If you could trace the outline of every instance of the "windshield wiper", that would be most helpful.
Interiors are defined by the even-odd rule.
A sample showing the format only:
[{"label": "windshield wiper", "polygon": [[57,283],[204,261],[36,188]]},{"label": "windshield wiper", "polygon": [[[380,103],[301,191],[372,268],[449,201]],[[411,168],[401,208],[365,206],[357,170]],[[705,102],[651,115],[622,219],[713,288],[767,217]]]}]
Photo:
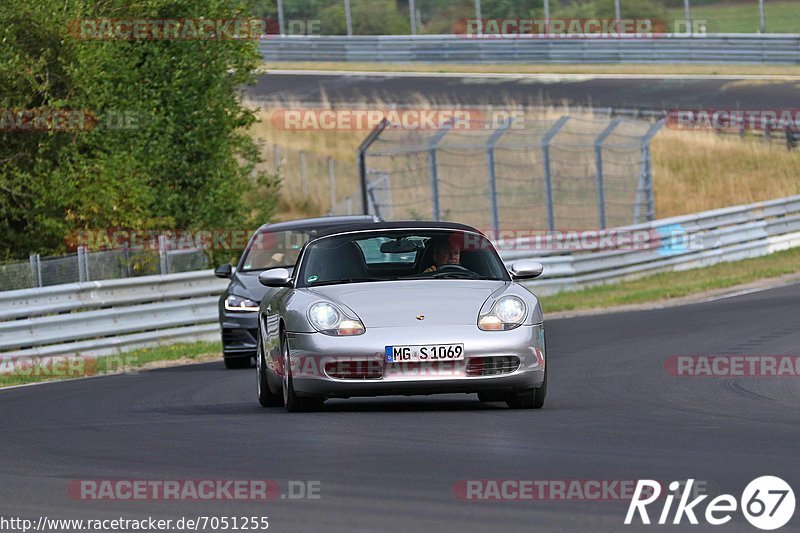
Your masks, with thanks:
[{"label": "windshield wiper", "polygon": [[337,280],[331,280],[316,282],[308,283],[307,286],[312,287],[328,285],[332,285],[354,283],[372,282],[379,281],[387,281],[380,278],[342,278]]}]

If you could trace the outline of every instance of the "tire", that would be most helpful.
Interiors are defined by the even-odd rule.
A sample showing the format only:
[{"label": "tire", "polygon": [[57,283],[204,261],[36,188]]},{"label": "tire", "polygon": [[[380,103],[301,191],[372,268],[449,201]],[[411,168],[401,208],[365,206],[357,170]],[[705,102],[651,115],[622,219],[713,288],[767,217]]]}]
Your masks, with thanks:
[{"label": "tire", "polygon": [[508,407],[512,409],[541,409],[544,405],[547,392],[547,371],[545,368],[545,374],[543,382],[540,388],[532,389],[511,393],[506,400]]},{"label": "tire", "polygon": [[262,342],[259,337],[257,352],[257,388],[259,404],[263,407],[278,407],[283,405],[283,399],[281,395],[273,393],[269,387],[267,380],[265,361],[263,354]]},{"label": "tire", "polygon": [[224,361],[226,369],[238,369],[251,368],[251,357],[224,357]]},{"label": "tire", "polygon": [[284,331],[281,335],[281,346],[283,373],[283,391],[282,398],[284,406],[288,412],[307,412],[319,410],[322,407],[324,400],[316,398],[299,397],[295,394],[293,386],[293,380],[291,374],[291,366],[289,358],[290,354],[287,335]]}]

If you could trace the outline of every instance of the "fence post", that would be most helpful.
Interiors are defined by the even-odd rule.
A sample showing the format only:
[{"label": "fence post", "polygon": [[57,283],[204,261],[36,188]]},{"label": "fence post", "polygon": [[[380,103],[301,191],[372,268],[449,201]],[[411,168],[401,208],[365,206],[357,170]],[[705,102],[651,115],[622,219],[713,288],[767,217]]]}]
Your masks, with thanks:
[{"label": "fence post", "polygon": [[606,229],[607,225],[606,218],[606,209],[603,166],[603,160],[602,153],[603,145],[605,141],[622,121],[621,119],[614,119],[598,136],[595,141],[595,160],[597,184],[598,213],[600,229]]},{"label": "fence post", "polygon": [[641,215],[641,204],[645,203],[645,214],[646,220],[651,221],[655,219],[655,214],[652,173],[650,142],[652,138],[663,126],[665,121],[662,119],[652,125],[641,141],[641,151],[642,157],[641,170],[637,186],[635,210],[633,223],[637,224]]},{"label": "fence post", "polygon": [[83,261],[83,265],[84,271],[85,281],[91,281],[91,277],[89,267],[89,261],[88,256],[89,258],[88,248],[84,246]]},{"label": "fence post", "polygon": [[352,19],[350,0],[344,0],[345,15],[346,21],[346,29],[348,37],[353,35]]},{"label": "fence post", "polygon": [[346,214],[348,215],[352,215],[352,197],[348,196],[346,199]]},{"label": "fence post", "polygon": [[169,273],[169,263],[167,251],[167,240],[165,235],[159,235],[158,238],[159,267],[161,275],[165,275]]},{"label": "fence post", "polygon": [[30,254],[29,259],[35,287],[42,287],[43,283],[41,271],[41,263],[39,254]]},{"label": "fence post", "polygon": [[279,32],[280,36],[285,36],[285,28],[284,13],[282,0],[277,0],[277,5],[279,24]]},{"label": "fence post", "polygon": [[87,281],[85,272],[84,267],[84,262],[83,257],[85,253],[85,248],[82,246],[78,246],[77,249],[77,256],[76,256],[78,271],[79,282],[85,282]]},{"label": "fence post", "polygon": [[300,166],[301,182],[302,194],[304,198],[308,198],[307,172],[306,157],[306,152],[302,150],[299,152]]},{"label": "fence post", "polygon": [[492,226],[494,233],[494,239],[499,239],[499,214],[497,197],[495,152],[496,144],[511,126],[512,120],[509,118],[490,136],[487,142],[487,156],[489,187],[490,205],[492,220]]},{"label": "fence post", "polygon": [[439,188],[437,161],[437,153],[438,145],[453,125],[453,121],[449,121],[435,134],[432,137],[428,145],[428,156],[429,176],[431,184],[432,206],[432,210],[433,220],[437,221],[441,220]]},{"label": "fence post", "polygon": [[330,201],[330,207],[332,215],[336,204],[336,194],[335,175],[334,160],[330,157],[328,157],[328,175],[329,179]]},{"label": "fence post", "polygon": [[548,231],[555,231],[555,225],[554,200],[551,170],[550,157],[550,142],[566,123],[570,117],[566,116],[562,116],[558,120],[543,136],[541,142],[541,146],[543,157],[543,161],[545,184],[545,190],[547,206],[548,227]]},{"label": "fence post", "polygon": [[[363,214],[369,215],[369,208],[367,188],[366,152],[389,124],[388,120],[385,117],[370,133],[359,146],[357,150],[357,162],[359,171],[361,190],[361,195]],[[348,196],[348,214],[352,214],[351,211],[350,200]]]}]

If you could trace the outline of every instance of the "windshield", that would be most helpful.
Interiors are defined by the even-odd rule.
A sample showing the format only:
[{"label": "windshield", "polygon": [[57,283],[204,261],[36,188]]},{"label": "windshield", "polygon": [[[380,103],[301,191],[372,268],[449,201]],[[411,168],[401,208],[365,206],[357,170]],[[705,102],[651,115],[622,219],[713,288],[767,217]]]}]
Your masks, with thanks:
[{"label": "windshield", "polygon": [[328,237],[310,243],[306,249],[297,279],[297,287],[309,287],[332,284],[383,281],[431,279],[445,279],[510,280],[507,271],[490,242],[484,237],[476,233],[448,230],[381,230]]},{"label": "windshield", "polygon": [[240,271],[251,271],[282,267],[289,268],[294,266],[303,246],[310,238],[308,232],[294,231],[278,231],[274,232],[259,232],[249,244],[243,255]]}]

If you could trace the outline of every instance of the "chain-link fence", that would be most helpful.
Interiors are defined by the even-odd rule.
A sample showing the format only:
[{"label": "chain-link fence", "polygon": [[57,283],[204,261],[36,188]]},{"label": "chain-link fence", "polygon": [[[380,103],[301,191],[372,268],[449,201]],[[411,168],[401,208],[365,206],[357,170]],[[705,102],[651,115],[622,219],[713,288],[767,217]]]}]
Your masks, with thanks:
[{"label": "chain-link fence", "polygon": [[303,207],[310,213],[316,212],[337,215],[344,215],[362,212],[360,196],[358,192],[358,175],[354,160],[350,161],[324,157],[301,150],[296,150],[274,144],[272,151],[272,160],[274,171],[281,179],[281,192],[290,204]]},{"label": "chain-link fence", "polygon": [[503,230],[524,228],[550,230],[605,228],[651,220],[655,218],[649,141],[664,124],[622,119],[591,120],[564,116],[556,120],[509,120],[498,126],[482,123],[448,124],[437,130],[407,130],[384,123],[362,147],[362,182],[368,197],[369,211],[385,219],[445,220],[463,222],[497,234]]},{"label": "chain-link fence", "polygon": [[203,250],[195,249],[170,249],[167,239],[160,239],[161,246],[155,250],[135,250],[122,249],[95,251],[88,251],[81,246],[76,253],[58,257],[40,257],[38,253],[31,255],[28,262],[13,263],[0,265],[0,290],[13,290],[79,282],[103,280],[193,271],[210,268],[209,258]]}]

